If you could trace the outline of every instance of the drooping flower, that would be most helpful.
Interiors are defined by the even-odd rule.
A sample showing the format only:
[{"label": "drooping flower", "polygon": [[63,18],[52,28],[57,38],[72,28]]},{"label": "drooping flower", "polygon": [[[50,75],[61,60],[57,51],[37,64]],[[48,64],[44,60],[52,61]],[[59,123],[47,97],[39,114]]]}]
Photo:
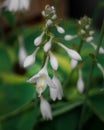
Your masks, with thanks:
[{"label": "drooping flower", "polygon": [[39,46],[41,44],[43,36],[44,36],[44,32],[41,32],[43,33],[34,40],[34,45]]},{"label": "drooping flower", "polygon": [[77,35],[71,36],[73,35],[65,35],[64,39],[67,41],[69,41],[77,37]]},{"label": "drooping flower", "polygon": [[83,71],[79,70],[79,75],[77,83],[77,88],[80,93],[83,93],[84,89],[84,82],[82,76],[82,72]]},{"label": "drooping flower", "polygon": [[58,42],[57,44],[63,48],[68,54],[71,58],[78,61],[81,60],[81,57],[75,50],[67,48],[67,47],[62,44]]},{"label": "drooping flower", "polygon": [[60,26],[56,25],[56,27],[57,31],[61,34],[65,33],[65,30]]},{"label": "drooping flower", "polygon": [[36,48],[36,50],[30,55],[25,58],[24,63],[24,67],[28,67],[35,63],[36,55],[39,49],[39,48],[40,47]]},{"label": "drooping flower", "polygon": [[19,36],[18,41],[19,39],[19,55],[18,53],[19,57],[18,55],[19,59],[19,63],[20,67],[23,67],[24,65],[24,61],[27,56],[27,54],[24,44],[22,36]]},{"label": "drooping flower", "polygon": [[56,87],[56,89],[55,89],[51,87],[50,88],[50,96],[53,101],[57,100],[55,99],[61,100],[63,96],[63,93],[62,86],[59,80],[56,76],[56,75],[55,73],[52,79],[52,80]]},{"label": "drooping flower", "polygon": [[41,113],[43,117],[43,119],[48,119],[52,120],[52,116],[51,107],[49,103],[48,104],[47,100],[45,100],[41,95],[40,100],[40,107]]},{"label": "drooping flower", "polygon": [[51,51],[49,51],[50,61],[51,65],[54,70],[57,70],[58,68],[58,60],[57,59]]},{"label": "drooping flower", "polygon": [[52,43],[52,41],[53,37],[51,37],[47,43],[45,43],[44,47],[44,51],[47,52],[51,49]]},{"label": "drooping flower", "polygon": [[93,38],[94,37],[90,36],[86,38],[86,42],[91,43],[93,39]]},{"label": "drooping flower", "polygon": [[78,63],[79,62],[73,59],[71,61],[71,67],[74,69],[77,65]]},{"label": "drooping flower", "polygon": [[46,23],[46,25],[47,27],[51,25],[52,25],[53,21],[50,19],[48,19]]},{"label": "drooping flower", "polygon": [[29,9],[30,1],[31,0],[5,0],[3,4],[4,5],[2,6],[7,8],[7,10],[17,12],[15,11],[20,11],[26,9],[24,10],[28,10]]},{"label": "drooping flower", "polygon": [[32,83],[36,83],[36,90],[38,93],[40,97],[41,95],[44,91],[46,89],[47,85],[50,87],[54,88],[55,90],[55,85],[49,76],[47,70],[48,59],[47,57],[46,62],[43,68],[36,74],[27,81],[28,82]]}]

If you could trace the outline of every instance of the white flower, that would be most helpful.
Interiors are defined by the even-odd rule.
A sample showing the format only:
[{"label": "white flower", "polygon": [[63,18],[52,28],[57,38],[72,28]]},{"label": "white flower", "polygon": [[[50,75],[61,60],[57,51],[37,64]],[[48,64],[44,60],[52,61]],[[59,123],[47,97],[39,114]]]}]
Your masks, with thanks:
[{"label": "white flower", "polygon": [[[99,49],[99,54],[104,54],[104,50],[101,46]],[[90,43],[95,50],[97,49],[97,46],[93,43],[92,42]]]},{"label": "white flower", "polygon": [[30,0],[5,0],[3,4],[3,6],[7,8],[7,10],[17,12],[15,11],[20,11],[24,9],[27,10],[28,9],[30,4]]},{"label": "white flower", "polygon": [[24,61],[27,56],[26,50],[24,46],[23,39],[20,35],[19,38],[18,37],[20,47],[19,48],[19,57],[18,55],[19,59],[19,63],[20,67],[23,67],[24,63]]},{"label": "white flower", "polygon": [[71,61],[71,65],[73,69],[77,66],[78,63],[79,62],[73,59]]},{"label": "white flower", "polygon": [[63,92],[61,83],[60,82],[56,76],[55,73],[52,80],[56,87],[56,89],[55,89],[51,87],[50,90],[50,96],[53,101],[57,100],[55,99],[61,100],[63,96]]},{"label": "white flower", "polygon": [[52,25],[53,21],[50,19],[48,19],[46,23],[46,26],[48,26]]},{"label": "white flower", "polygon": [[62,44],[58,42],[57,44],[63,48],[68,54],[72,59],[77,60],[81,60],[81,56],[74,50],[68,48]]},{"label": "white flower", "polygon": [[75,36],[69,35],[65,35],[64,39],[67,41],[69,41],[77,37],[75,34]]},{"label": "white flower", "polygon": [[103,75],[104,78],[104,68],[101,64],[97,63],[97,67],[99,68]]},{"label": "white flower", "polygon": [[85,30],[81,29],[81,34],[85,34],[86,33]]},{"label": "white flower", "polygon": [[91,41],[92,43],[93,38],[94,37],[90,36],[86,38],[86,42],[90,43]]},{"label": "white flower", "polygon": [[79,70],[79,77],[77,83],[77,88],[80,93],[83,93],[84,89],[84,82],[82,78],[82,72],[83,71]]},{"label": "white flower", "polygon": [[57,17],[57,15],[55,14],[50,18],[53,20],[55,20]]},{"label": "white flower", "polygon": [[41,32],[43,33],[34,40],[34,45],[39,46],[41,44],[44,33],[45,32]]},{"label": "white flower", "polygon": [[44,119],[48,119],[52,120],[52,116],[51,107],[49,103],[41,96],[40,99],[40,107],[41,113]]},{"label": "white flower", "polygon": [[88,29],[90,28],[90,25],[86,25],[85,28]]},{"label": "white flower", "polygon": [[39,51],[39,46],[33,53],[25,58],[24,63],[24,67],[28,67],[35,63],[36,56],[38,49]]},{"label": "white flower", "polygon": [[49,51],[52,45],[52,41],[53,37],[51,37],[47,43],[45,43],[44,47],[44,51],[47,52]]},{"label": "white flower", "polygon": [[57,25],[56,26],[57,31],[61,34],[65,33],[65,30],[61,27]]},{"label": "white flower", "polygon": [[56,70],[58,69],[58,60],[57,59],[51,51],[49,53],[50,58],[50,62],[53,69]]},{"label": "white flower", "polygon": [[48,59],[47,57],[46,62],[44,66],[37,74],[30,78],[27,82],[34,83],[36,83],[36,90],[38,93],[40,97],[41,95],[44,91],[46,89],[47,85],[50,87],[54,88],[55,90],[55,85],[52,81],[48,74],[47,69]]}]

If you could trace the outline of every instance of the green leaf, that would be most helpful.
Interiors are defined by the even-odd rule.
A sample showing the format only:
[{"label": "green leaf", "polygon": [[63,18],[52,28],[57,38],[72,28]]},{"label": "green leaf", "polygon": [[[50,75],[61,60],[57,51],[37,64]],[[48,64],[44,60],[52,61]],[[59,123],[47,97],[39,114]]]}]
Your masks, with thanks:
[{"label": "green leaf", "polygon": [[24,106],[24,105],[28,103],[32,100],[35,93],[35,90],[33,86],[27,83],[23,83],[21,84],[8,84],[0,85],[0,115],[1,117],[7,114],[11,113],[16,110],[19,109]]},{"label": "green leaf", "polygon": [[100,93],[90,97],[88,101],[88,104],[89,106],[98,117],[104,122],[104,91],[102,92],[100,92]]}]

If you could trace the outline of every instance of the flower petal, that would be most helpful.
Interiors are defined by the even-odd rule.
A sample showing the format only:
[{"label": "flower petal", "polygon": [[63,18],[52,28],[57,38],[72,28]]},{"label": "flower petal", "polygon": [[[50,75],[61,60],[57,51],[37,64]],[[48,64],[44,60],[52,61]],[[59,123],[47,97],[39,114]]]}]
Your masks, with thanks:
[{"label": "flower petal", "polygon": [[52,120],[52,114],[50,105],[41,95],[40,99],[41,99],[40,103],[40,107],[41,113],[44,119],[48,119]]}]

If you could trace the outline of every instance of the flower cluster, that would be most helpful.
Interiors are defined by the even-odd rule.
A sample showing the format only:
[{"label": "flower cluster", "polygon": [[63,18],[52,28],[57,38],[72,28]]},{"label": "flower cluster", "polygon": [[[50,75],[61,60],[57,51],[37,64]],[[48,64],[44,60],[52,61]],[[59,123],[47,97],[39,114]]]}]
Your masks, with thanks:
[{"label": "flower cluster", "polygon": [[[42,68],[41,69],[38,73],[31,77],[28,81],[30,83],[36,84],[36,90],[39,96],[41,101],[40,102],[40,106],[41,112],[43,116],[43,118],[48,119],[52,119],[51,108],[48,102],[44,99],[42,95],[45,90],[46,90],[47,86],[49,86],[50,92],[50,96],[53,101],[57,100],[55,99],[61,100],[63,95],[63,92],[61,83],[57,77],[56,74],[57,69],[58,71],[58,67],[59,65],[58,60],[55,56],[53,52],[53,47],[55,46],[59,46],[63,48],[69,56],[71,58],[77,61],[81,60],[81,57],[75,50],[67,48],[67,47],[60,42],[56,40],[54,33],[53,34],[50,30],[50,28],[55,28],[58,33],[60,33],[60,35],[65,33],[65,32],[64,28],[58,25],[56,21],[57,21],[57,17],[55,8],[53,6],[47,5],[46,4],[45,10],[41,12],[43,16],[46,20],[45,24],[41,33],[38,37],[35,38],[34,43],[34,44],[36,47],[35,51],[30,55],[26,57],[25,61],[24,62],[24,67],[28,67],[35,63],[36,56],[41,47],[42,48],[45,55],[44,55]],[[51,78],[48,73],[48,64],[49,62],[51,66],[53,71],[53,77]]]}]

